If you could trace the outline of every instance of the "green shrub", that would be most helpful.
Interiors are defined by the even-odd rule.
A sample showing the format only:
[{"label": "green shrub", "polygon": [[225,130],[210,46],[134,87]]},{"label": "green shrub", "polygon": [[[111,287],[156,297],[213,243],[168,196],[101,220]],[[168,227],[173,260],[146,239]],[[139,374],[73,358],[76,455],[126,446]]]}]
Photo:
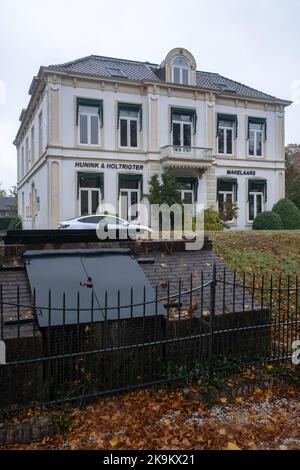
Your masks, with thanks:
[{"label": "green shrub", "polygon": [[216,211],[210,208],[208,208],[204,210],[204,227],[205,231],[222,231],[224,228],[224,223],[221,221],[220,217],[219,212]]},{"label": "green shrub", "polygon": [[12,219],[11,217],[0,217],[0,230],[3,231],[7,230]]},{"label": "green shrub", "polygon": [[283,224],[281,218],[277,213],[271,211],[268,211],[258,214],[253,223],[253,230],[282,230],[283,228]]},{"label": "green shrub", "polygon": [[273,206],[272,211],[280,216],[284,229],[289,229],[291,230],[296,229],[300,229],[300,212],[296,205],[289,199],[285,198],[280,200]]},{"label": "green shrub", "polygon": [[8,229],[9,230],[21,229],[22,227],[22,219],[18,216],[15,217],[11,219],[9,224]]}]

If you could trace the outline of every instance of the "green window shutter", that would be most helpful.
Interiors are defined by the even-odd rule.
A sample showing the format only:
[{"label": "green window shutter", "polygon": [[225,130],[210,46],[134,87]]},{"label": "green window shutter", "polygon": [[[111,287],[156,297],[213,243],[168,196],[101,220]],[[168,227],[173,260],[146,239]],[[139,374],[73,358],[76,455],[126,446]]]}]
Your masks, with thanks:
[{"label": "green window shutter", "polygon": [[141,132],[143,123],[142,120],[142,106],[141,104],[125,103],[118,103],[117,123],[117,129],[119,128],[119,124],[120,112],[122,110],[135,111],[139,113],[139,129]]},{"label": "green window shutter", "polygon": [[118,177],[118,198],[119,200],[120,192],[120,184],[121,182],[132,181],[138,181],[140,185],[140,197],[142,200],[143,196],[143,175],[141,174],[119,174]]},{"label": "green window shutter", "polygon": [[267,199],[267,180],[262,179],[260,180],[259,180],[252,179],[248,181],[248,196],[249,198],[249,193],[255,189],[260,189],[262,193],[263,191],[264,196],[264,200],[266,203]]},{"label": "green window shutter", "polygon": [[100,123],[100,127],[103,127],[103,104],[102,100],[89,99],[83,98],[77,98],[76,120],[76,125],[78,125],[79,107],[81,106],[85,106],[96,107],[98,110],[99,119]]},{"label": "green window shutter", "polygon": [[222,184],[231,184],[233,188],[234,198],[235,202],[237,201],[238,189],[238,184],[237,179],[233,178],[218,178],[217,181],[217,196],[220,190],[221,191]]},{"label": "green window shutter", "polygon": [[171,117],[170,128],[170,132],[172,132],[173,124],[173,118],[174,114],[179,114],[191,116],[193,128],[193,132],[195,135],[197,128],[197,114],[196,110],[189,109],[183,108],[178,108],[172,107],[171,110]]},{"label": "green window shutter", "polygon": [[235,138],[239,137],[238,136],[238,120],[237,115],[225,114],[218,113],[217,116],[217,121],[216,136],[218,136],[219,130],[219,125],[220,121],[227,121],[232,122],[234,123],[235,133]]},{"label": "green window shutter", "polygon": [[250,124],[262,124],[264,127],[264,139],[266,142],[267,138],[267,120],[266,118],[262,118],[250,117],[248,119],[248,131],[247,140],[249,140],[250,134]]},{"label": "green window shutter", "polygon": [[101,192],[102,201],[104,198],[104,173],[81,172],[78,172],[77,175],[77,199],[79,198],[80,184],[80,180],[84,178],[87,179],[96,179],[98,182],[98,186]]}]

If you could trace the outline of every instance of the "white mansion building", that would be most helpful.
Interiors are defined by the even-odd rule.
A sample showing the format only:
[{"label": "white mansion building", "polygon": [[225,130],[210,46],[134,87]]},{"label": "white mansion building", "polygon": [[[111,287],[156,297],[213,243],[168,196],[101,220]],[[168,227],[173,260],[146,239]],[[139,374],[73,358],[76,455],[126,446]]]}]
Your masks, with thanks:
[{"label": "white mansion building", "polygon": [[101,202],[118,207],[119,197],[123,202],[120,215],[133,220],[141,214],[131,212],[131,204],[139,204],[148,190],[150,177],[155,174],[160,175],[169,170],[176,176],[184,202],[202,203],[206,207],[221,208],[226,198],[236,201],[239,209],[239,219],[232,221],[232,226],[239,229],[249,228],[259,211],[270,210],[275,202],[285,196],[284,127],[284,110],[291,102],[276,98],[214,73],[198,71],[194,57],[186,49],[176,48],[169,52],[161,65],[144,62],[91,55],[68,63],[40,68],[29,89],[30,99],[27,109],[22,111],[20,118],[21,124],[15,140],[18,153],[18,205],[24,228],[56,228],[60,221],[95,212]]}]

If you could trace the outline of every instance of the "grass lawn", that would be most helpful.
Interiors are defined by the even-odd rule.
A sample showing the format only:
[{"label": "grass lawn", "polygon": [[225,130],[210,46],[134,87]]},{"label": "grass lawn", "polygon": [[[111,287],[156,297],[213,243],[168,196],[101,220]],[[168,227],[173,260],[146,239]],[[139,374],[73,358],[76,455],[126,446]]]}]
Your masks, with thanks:
[{"label": "grass lawn", "polygon": [[213,247],[214,251],[225,263],[231,270],[243,271],[250,273],[273,275],[278,276],[281,272],[284,277],[289,275],[294,276],[300,275],[300,230],[298,231],[276,231],[272,232],[266,231],[251,231],[235,232],[231,231],[210,233],[210,237],[213,242]]}]

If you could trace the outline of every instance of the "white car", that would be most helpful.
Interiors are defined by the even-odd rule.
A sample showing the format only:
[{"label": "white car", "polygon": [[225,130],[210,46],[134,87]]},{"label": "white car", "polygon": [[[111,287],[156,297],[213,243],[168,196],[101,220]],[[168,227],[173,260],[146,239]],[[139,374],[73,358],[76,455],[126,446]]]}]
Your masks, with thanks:
[{"label": "white car", "polygon": [[64,221],[60,222],[57,229],[88,229],[92,229],[96,230],[100,226],[97,224],[103,225],[105,231],[113,231],[134,230],[140,234],[144,233],[144,234],[152,232],[151,228],[134,222],[129,222],[124,219],[111,215],[100,214],[91,215],[83,216],[77,218]]}]

